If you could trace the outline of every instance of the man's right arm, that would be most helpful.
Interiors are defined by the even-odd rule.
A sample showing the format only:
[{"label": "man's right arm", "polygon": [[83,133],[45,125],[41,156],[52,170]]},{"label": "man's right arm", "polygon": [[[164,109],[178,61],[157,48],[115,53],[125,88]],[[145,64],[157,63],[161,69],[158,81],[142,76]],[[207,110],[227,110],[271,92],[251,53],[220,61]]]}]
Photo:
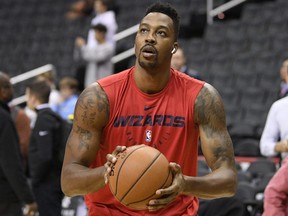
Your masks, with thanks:
[{"label": "man's right arm", "polygon": [[98,167],[93,169],[89,168],[90,164],[94,161],[99,148],[102,131],[108,121],[109,113],[109,105],[107,97],[105,93],[99,84],[95,83],[84,90],[79,97],[76,106],[74,116],[73,127],[67,142],[61,177],[61,186],[64,193],[69,196],[83,195],[97,191],[105,185],[104,176],[106,170],[104,166]]}]

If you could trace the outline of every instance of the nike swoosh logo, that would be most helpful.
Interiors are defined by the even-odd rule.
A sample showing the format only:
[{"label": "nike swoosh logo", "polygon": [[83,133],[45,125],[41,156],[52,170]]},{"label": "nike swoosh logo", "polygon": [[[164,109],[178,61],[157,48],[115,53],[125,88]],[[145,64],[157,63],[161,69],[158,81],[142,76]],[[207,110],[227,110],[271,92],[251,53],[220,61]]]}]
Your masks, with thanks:
[{"label": "nike swoosh logo", "polygon": [[151,109],[155,107],[155,105],[153,106],[144,106],[144,111],[150,110]]},{"label": "nike swoosh logo", "polygon": [[44,136],[48,134],[50,132],[46,131],[39,131],[39,136]]}]

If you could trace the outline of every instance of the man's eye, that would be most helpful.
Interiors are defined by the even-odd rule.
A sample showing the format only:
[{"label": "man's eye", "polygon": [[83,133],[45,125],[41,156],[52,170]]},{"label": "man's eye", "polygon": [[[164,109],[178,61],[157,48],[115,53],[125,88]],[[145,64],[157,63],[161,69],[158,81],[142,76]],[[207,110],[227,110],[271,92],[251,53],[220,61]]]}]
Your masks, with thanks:
[{"label": "man's eye", "polygon": [[166,32],[162,31],[160,31],[159,30],[158,35],[165,37],[166,36]]},{"label": "man's eye", "polygon": [[142,33],[145,33],[149,31],[146,29],[140,29],[141,34]]}]

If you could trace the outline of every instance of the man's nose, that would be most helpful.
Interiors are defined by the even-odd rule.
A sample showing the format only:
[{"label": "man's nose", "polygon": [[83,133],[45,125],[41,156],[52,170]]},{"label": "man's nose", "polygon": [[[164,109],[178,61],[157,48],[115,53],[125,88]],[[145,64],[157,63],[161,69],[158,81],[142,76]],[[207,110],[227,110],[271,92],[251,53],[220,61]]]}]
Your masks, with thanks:
[{"label": "man's nose", "polygon": [[144,40],[148,43],[155,44],[156,40],[155,39],[155,35],[154,37],[153,33],[150,33],[146,36],[148,37]]}]

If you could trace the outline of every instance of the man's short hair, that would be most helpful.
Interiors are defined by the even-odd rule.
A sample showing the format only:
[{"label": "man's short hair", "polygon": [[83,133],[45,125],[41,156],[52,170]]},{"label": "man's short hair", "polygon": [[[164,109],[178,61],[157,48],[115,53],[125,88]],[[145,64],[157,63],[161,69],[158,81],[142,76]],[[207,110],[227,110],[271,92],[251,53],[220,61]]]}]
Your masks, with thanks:
[{"label": "man's short hair", "polygon": [[60,89],[65,87],[69,87],[68,88],[73,90],[75,93],[78,89],[78,80],[73,77],[67,76],[66,76],[62,78],[59,83],[59,87]]},{"label": "man's short hair", "polygon": [[169,3],[157,2],[148,7],[146,11],[145,16],[150,13],[156,12],[161,13],[162,13],[168,16],[173,20],[175,36],[175,40],[179,39],[178,38],[179,31],[180,25],[180,18],[178,14],[178,13],[175,8],[170,5]]},{"label": "man's short hair", "polygon": [[93,29],[96,31],[102,32],[105,33],[107,32],[107,27],[104,25],[100,23],[98,24],[97,24],[91,27]]},{"label": "man's short hair", "polygon": [[47,103],[49,102],[49,98],[51,90],[51,88],[47,80],[41,79],[36,79],[29,83],[28,82],[27,88],[29,89],[30,93],[31,94],[35,96],[41,103]]}]

